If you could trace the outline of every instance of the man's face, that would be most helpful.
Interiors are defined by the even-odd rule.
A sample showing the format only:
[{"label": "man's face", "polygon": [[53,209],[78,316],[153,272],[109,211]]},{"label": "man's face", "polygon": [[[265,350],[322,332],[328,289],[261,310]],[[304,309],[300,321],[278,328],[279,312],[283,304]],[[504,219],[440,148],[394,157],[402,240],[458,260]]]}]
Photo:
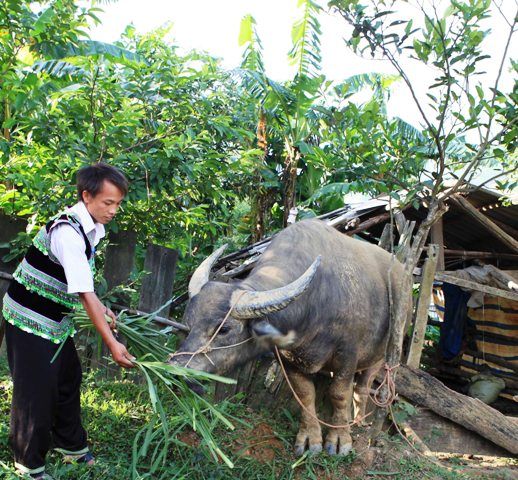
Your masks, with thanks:
[{"label": "man's face", "polygon": [[95,221],[102,224],[106,224],[113,219],[124,197],[124,196],[117,186],[104,179],[101,189],[97,195],[93,196],[86,190],[82,192],[83,201],[85,204],[88,211]]}]

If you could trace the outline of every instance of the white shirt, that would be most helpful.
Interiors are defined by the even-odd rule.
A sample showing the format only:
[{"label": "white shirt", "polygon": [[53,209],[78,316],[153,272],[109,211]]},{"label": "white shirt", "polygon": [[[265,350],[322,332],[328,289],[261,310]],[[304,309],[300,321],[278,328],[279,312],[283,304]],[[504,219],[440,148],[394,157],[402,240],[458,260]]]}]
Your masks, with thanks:
[{"label": "white shirt", "polygon": [[[68,293],[79,293],[94,292],[94,287],[93,276],[85,253],[86,247],[84,238],[69,224],[64,223],[56,226],[51,232],[51,252],[57,258],[64,269],[68,287]],[[85,233],[95,247],[105,235],[105,230],[103,225],[94,221],[83,202],[79,202],[65,211],[75,214],[82,226]]]}]

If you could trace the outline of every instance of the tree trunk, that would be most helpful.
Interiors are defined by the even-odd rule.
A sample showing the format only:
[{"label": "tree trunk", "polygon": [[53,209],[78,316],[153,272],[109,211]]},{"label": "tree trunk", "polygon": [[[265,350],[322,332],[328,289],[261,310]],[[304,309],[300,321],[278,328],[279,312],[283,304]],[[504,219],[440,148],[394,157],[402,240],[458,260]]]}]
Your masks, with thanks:
[{"label": "tree trunk", "polygon": [[[262,174],[258,171],[255,179],[254,184],[260,186],[253,190],[252,196],[251,219],[252,224],[251,235],[251,242],[255,243],[263,238],[265,233],[265,221],[267,206],[267,193],[264,187],[261,186],[262,180]],[[264,164],[266,159],[268,144],[267,146],[266,127],[266,115],[263,109],[260,110],[256,133],[257,147],[263,150],[263,154],[262,163]]]},{"label": "tree trunk", "polygon": [[518,454],[518,420],[514,418],[505,416],[498,411],[478,400],[458,393],[448,388],[444,384],[427,373],[420,370],[402,366],[398,371],[398,380],[396,386],[398,393],[409,399],[413,402],[431,409],[436,413],[457,423],[477,433],[514,454]]},{"label": "tree trunk", "polygon": [[[4,108],[3,123],[7,122],[11,117],[11,113],[10,106],[8,99],[5,99],[4,104]],[[10,135],[10,130],[8,127],[4,127],[3,130],[3,136],[6,141],[10,141],[11,136]]]},{"label": "tree trunk", "polygon": [[290,211],[295,205],[295,201],[296,185],[298,164],[301,157],[299,149],[287,143],[287,155],[283,177],[284,179],[284,211],[283,226],[286,228]]}]

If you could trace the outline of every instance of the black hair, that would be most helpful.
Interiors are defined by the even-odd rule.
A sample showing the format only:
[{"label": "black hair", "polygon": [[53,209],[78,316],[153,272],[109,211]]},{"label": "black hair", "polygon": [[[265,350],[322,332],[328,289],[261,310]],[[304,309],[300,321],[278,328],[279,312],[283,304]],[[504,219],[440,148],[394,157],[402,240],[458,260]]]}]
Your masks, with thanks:
[{"label": "black hair", "polygon": [[108,181],[116,186],[125,197],[128,191],[128,181],[123,173],[118,169],[105,163],[100,162],[83,167],[77,172],[77,187],[78,197],[81,202],[83,200],[82,195],[83,191],[88,191],[92,196],[96,196],[100,192],[104,180]]}]

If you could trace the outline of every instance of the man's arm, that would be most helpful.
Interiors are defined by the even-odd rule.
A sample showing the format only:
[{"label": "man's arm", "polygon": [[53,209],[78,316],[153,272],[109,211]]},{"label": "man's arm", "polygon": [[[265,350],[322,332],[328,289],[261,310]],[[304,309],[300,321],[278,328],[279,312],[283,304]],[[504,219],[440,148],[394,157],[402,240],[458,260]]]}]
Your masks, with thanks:
[{"label": "man's arm", "polygon": [[[117,341],[111,332],[110,328],[114,329],[116,325],[114,314],[102,304],[94,292],[93,276],[85,252],[85,240],[69,225],[63,224],[55,227],[51,234],[51,250],[63,267],[67,281],[69,293],[78,293],[87,314],[109,349],[115,362],[124,367],[129,368],[134,366],[131,362],[133,358],[128,352],[124,345]],[[108,324],[105,318],[105,313],[112,319],[112,323]]]},{"label": "man's arm", "polygon": [[121,366],[127,368],[131,368],[135,366],[132,362],[135,358],[127,351],[126,347],[115,338],[105,318],[106,308],[102,304],[94,292],[87,292],[83,293],[79,293],[79,296],[84,308],[95,327],[101,336],[104,342],[108,347],[115,362]]}]

